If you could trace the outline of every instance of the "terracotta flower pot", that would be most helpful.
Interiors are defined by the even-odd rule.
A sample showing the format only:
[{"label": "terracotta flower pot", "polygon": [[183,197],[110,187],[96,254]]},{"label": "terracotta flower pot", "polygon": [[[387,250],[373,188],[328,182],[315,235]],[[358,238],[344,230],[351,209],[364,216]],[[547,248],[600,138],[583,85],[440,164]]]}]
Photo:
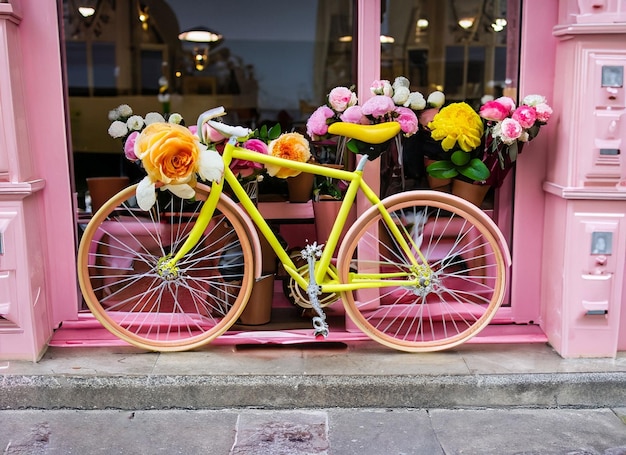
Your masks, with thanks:
[{"label": "terracotta flower pot", "polygon": [[491,186],[484,184],[475,184],[457,179],[453,179],[452,184],[452,194],[460,197],[470,202],[479,207],[481,206]]},{"label": "terracotta flower pot", "polygon": [[287,177],[287,181],[289,200],[290,202],[299,203],[307,202],[311,199],[315,175],[303,172],[294,177]]},{"label": "terracotta flower pot", "polygon": [[251,296],[246,306],[239,319],[239,323],[243,325],[261,325],[269,323],[271,319],[271,312],[274,293],[274,273],[260,277],[253,285]]},{"label": "terracotta flower pot", "polygon": [[91,199],[92,213],[94,213],[107,202],[110,198],[129,185],[129,177],[93,177],[86,179],[89,192]]},{"label": "terracotta flower pot", "polygon": [[[447,192],[450,192],[450,186],[453,179],[441,179],[433,177],[427,173],[427,178],[430,189]],[[429,159],[425,157],[424,162],[425,167],[427,167],[438,160]]]}]

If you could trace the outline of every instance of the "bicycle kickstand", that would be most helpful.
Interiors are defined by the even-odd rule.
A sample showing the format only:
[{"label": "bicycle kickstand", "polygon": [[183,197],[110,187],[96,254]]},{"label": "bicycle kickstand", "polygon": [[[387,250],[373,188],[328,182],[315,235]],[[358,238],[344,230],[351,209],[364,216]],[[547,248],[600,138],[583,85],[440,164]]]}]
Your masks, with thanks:
[{"label": "bicycle kickstand", "polygon": [[309,284],[307,288],[307,293],[311,304],[318,316],[313,317],[312,322],[315,330],[314,334],[316,337],[320,336],[327,337],[329,332],[329,328],[326,320],[326,316],[321,307],[318,297],[321,293],[321,289],[315,280],[315,262],[317,258],[321,257],[323,245],[317,245],[317,241],[311,245],[307,245],[304,250],[301,251],[302,258],[307,260],[309,271]]}]

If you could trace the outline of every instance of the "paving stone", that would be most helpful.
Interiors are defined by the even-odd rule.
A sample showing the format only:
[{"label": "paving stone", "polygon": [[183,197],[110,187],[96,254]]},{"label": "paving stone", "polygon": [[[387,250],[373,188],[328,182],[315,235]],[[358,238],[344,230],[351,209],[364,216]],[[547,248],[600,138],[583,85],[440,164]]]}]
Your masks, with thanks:
[{"label": "paving stone", "polygon": [[328,420],[326,412],[314,411],[247,411],[239,415],[235,443],[231,451],[231,455],[327,455],[329,446],[328,439]]}]

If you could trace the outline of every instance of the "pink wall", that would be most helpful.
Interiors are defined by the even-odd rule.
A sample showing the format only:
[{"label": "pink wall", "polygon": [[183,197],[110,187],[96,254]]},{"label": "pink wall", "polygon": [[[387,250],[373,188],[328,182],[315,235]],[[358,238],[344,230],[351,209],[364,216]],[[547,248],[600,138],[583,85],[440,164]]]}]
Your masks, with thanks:
[{"label": "pink wall", "polygon": [[[519,322],[528,321],[538,322],[541,300],[541,266],[545,195],[541,187],[546,175],[546,157],[550,150],[551,137],[558,125],[552,124],[542,130],[542,134],[525,149],[518,162],[515,176],[512,254],[513,260],[511,290],[512,307],[515,320]],[[522,40],[520,66],[519,93],[522,97],[529,94],[543,94],[550,101],[552,96],[555,74],[554,65],[557,41],[552,35],[552,28],[557,24],[558,10],[558,1],[526,0],[523,4],[521,31]]]}]

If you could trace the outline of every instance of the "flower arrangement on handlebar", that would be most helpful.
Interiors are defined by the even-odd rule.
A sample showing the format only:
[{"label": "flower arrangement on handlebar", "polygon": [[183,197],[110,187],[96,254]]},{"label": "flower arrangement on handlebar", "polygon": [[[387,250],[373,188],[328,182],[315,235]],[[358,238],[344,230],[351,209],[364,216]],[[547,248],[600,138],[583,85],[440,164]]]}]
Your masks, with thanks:
[{"label": "flower arrangement on handlebar", "polygon": [[[208,110],[199,116],[197,124],[185,128],[182,116],[176,113],[169,115],[167,119],[157,112],[148,113],[145,118],[135,114],[130,106],[124,104],[109,112],[110,126],[108,132],[111,137],[122,139],[126,158],[141,165],[147,175],[139,182],[136,192],[138,207],[148,211],[156,202],[157,190],[167,190],[184,199],[192,199],[195,195],[194,188],[198,180],[209,182],[221,181],[224,173],[224,163],[221,153],[226,142],[234,136],[239,146],[256,152],[304,162],[310,160],[309,142],[299,133],[281,133],[279,124],[269,129],[265,126],[256,130],[238,126],[230,126],[218,120],[227,113],[222,106]],[[241,180],[257,178],[264,169],[261,163],[233,159],[228,165]],[[266,169],[269,175],[281,178],[297,175],[299,171],[268,165]]]}]

